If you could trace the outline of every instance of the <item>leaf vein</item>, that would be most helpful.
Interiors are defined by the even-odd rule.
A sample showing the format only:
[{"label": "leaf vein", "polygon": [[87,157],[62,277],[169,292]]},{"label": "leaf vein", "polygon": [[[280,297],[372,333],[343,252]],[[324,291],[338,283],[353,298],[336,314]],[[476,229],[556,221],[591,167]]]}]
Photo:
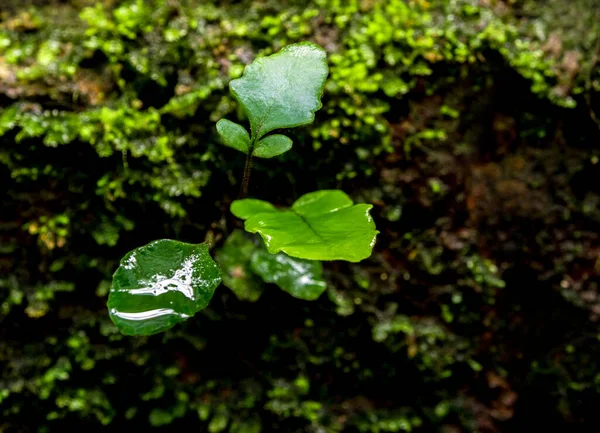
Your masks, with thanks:
[{"label": "leaf vein", "polygon": [[316,230],[305,217],[294,210],[290,209],[293,213],[297,215],[306,225],[317,237],[323,241],[326,241],[326,238],[322,235],[316,231]]}]

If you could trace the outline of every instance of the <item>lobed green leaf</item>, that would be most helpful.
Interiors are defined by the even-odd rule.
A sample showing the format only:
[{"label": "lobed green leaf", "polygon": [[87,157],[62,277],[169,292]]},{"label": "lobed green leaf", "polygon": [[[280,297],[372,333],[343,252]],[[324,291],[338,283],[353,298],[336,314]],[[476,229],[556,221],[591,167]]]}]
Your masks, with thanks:
[{"label": "lobed green leaf", "polygon": [[269,252],[273,254],[282,251],[291,256],[311,260],[343,260],[357,262],[370,256],[378,233],[369,212],[373,205],[368,204],[355,204],[344,192],[337,190],[323,190],[306,194],[299,198],[290,209],[278,209],[269,203],[255,199],[247,199],[237,200],[232,203],[231,210],[234,215],[245,220],[245,229],[252,233],[258,233],[262,237]]}]

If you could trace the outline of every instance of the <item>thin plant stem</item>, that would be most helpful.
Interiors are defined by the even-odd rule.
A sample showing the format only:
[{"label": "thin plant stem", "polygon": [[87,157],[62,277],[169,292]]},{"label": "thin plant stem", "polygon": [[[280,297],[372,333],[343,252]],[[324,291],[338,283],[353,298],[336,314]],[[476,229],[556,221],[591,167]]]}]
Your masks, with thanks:
[{"label": "thin plant stem", "polygon": [[240,194],[241,198],[245,198],[248,194],[248,188],[249,182],[252,166],[252,162],[254,146],[254,140],[252,140],[247,153],[245,163],[243,176],[241,189]]}]

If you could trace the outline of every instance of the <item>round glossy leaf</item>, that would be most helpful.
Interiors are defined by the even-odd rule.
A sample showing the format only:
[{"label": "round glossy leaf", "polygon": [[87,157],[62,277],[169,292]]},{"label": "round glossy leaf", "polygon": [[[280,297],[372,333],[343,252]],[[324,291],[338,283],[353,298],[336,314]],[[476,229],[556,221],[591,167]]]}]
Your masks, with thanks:
[{"label": "round glossy leaf", "polygon": [[269,203],[254,199],[245,199],[234,201],[231,207],[232,214],[245,220],[245,229],[252,233],[260,233],[269,252],[273,254],[282,251],[291,256],[311,260],[343,260],[357,262],[370,256],[378,233],[369,212],[373,205],[368,204],[354,204],[346,194],[337,190],[323,190],[306,194],[298,199],[289,209],[278,209]]},{"label": "round glossy leaf", "polygon": [[189,318],[207,306],[221,280],[220,270],[210,255],[207,244],[189,244],[172,240],[156,240],[125,255],[113,277],[113,281],[107,305],[111,319],[125,335],[148,335],[167,330],[176,324]]}]

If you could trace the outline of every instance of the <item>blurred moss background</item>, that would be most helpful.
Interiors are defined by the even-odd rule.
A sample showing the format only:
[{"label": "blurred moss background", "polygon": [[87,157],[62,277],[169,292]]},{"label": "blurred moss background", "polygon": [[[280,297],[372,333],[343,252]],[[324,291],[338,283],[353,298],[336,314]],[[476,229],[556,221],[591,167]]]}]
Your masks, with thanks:
[{"label": "blurred moss background", "polygon": [[[139,430],[248,433],[269,432],[460,432],[600,431],[600,376],[600,6],[596,0],[264,0],[249,1],[143,0],[1,1],[0,12],[0,433]],[[325,263],[328,291],[316,302],[299,301],[270,286],[256,303],[242,300],[221,286],[209,308],[184,325],[146,339],[122,337],[108,318],[105,303],[113,271],[124,252],[159,237],[212,243],[216,251],[239,223],[227,209],[238,193],[244,157],[220,144],[213,123],[225,116],[234,120],[239,114],[227,87],[257,55],[269,55],[289,43],[312,40],[329,52],[330,73],[322,108],[313,125],[293,131],[294,148],[278,160],[256,161],[249,195],[284,205],[317,188],[341,188],[358,201],[371,202],[380,233],[373,257],[359,264]]]}]

